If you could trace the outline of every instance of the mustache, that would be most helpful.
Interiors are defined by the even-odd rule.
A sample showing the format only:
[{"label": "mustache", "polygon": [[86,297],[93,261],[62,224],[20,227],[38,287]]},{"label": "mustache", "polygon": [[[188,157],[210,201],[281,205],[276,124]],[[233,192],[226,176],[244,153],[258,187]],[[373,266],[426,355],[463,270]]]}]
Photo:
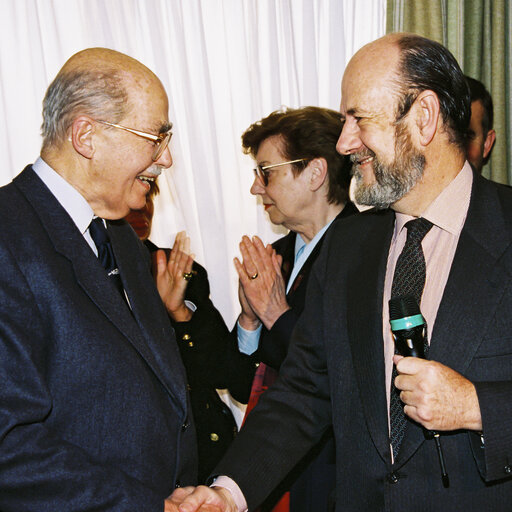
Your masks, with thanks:
[{"label": "mustache", "polygon": [[151,167],[146,170],[146,172],[152,176],[157,177],[162,173],[163,169],[163,167],[159,165],[152,165]]},{"label": "mustache", "polygon": [[356,163],[363,159],[364,158],[370,157],[374,157],[376,156],[374,152],[367,148],[366,149],[355,153],[350,154],[350,160],[352,163]]}]

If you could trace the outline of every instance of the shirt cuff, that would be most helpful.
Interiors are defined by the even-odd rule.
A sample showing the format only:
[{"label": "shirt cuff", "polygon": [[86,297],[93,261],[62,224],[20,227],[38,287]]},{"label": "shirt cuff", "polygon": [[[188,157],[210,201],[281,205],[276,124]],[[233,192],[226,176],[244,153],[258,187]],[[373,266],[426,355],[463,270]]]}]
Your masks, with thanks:
[{"label": "shirt cuff", "polygon": [[247,330],[242,327],[237,320],[237,331],[238,347],[240,352],[247,355],[251,355],[258,349],[262,326],[261,324],[256,330]]},{"label": "shirt cuff", "polygon": [[235,502],[238,512],[247,512],[248,510],[247,503],[243,494],[241,490],[234,480],[226,476],[223,475],[216,478],[216,480],[212,483],[210,487],[220,487],[224,488],[228,490],[232,496]]},{"label": "shirt cuff", "polygon": [[197,307],[192,301],[188,300],[185,299],[184,302],[188,309],[194,312],[197,310]]}]

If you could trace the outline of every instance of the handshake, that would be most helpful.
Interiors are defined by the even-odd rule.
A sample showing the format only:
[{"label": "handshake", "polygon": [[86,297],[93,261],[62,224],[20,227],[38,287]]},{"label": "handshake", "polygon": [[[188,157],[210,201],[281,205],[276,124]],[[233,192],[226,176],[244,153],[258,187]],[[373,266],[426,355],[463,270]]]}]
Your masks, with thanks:
[{"label": "handshake", "polygon": [[240,509],[236,504],[229,490],[222,487],[213,487],[199,486],[197,487],[185,487],[176,489],[165,501],[165,505],[164,512],[244,512],[244,509]]}]

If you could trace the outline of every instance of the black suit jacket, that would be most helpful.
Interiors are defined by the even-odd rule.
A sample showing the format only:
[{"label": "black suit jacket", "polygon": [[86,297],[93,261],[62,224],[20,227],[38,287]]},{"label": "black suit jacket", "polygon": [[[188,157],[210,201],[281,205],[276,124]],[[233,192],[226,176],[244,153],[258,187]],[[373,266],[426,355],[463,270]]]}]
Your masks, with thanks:
[{"label": "black suit jacket", "polygon": [[[332,433],[330,428],[324,435],[321,441],[309,451],[280,484],[261,508],[269,511],[286,490],[290,490],[290,511],[295,512],[326,512],[330,507],[335,479],[335,451]],[[288,352],[293,330],[304,308],[308,281],[314,264],[321,250],[322,244],[331,226],[319,241],[299,271],[287,295],[287,302],[291,308],[279,317],[269,331],[263,325],[258,349],[252,357],[255,362],[262,362],[278,371]],[[273,244],[275,251],[283,257],[282,271],[286,286],[294,267],[296,232],[291,232]],[[346,218],[358,212],[353,203],[348,202],[335,220]]]},{"label": "black suit jacket", "polygon": [[196,480],[196,441],[187,397],[185,373],[167,314],[153,283],[142,244],[124,221],[107,223],[120,274],[131,305],[130,311],[73,221],[29,166],[10,184],[0,189],[0,312],[0,509],[4,511],[76,511],[97,510],[162,512],[164,500],[178,484],[193,484]]},{"label": "black suit jacket", "polygon": [[[251,358],[233,349],[229,331],[220,313],[213,304],[210,298],[210,290],[207,272],[203,266],[194,261],[193,266],[193,274],[186,288],[185,299],[191,301],[197,308],[188,322],[171,322],[175,330],[180,352],[186,371],[197,437],[199,466],[198,481],[203,483],[224,454],[237,433],[236,423],[230,410],[219,397],[216,389],[228,389],[235,398],[246,399],[247,374],[253,372],[253,364]],[[144,243],[151,253],[159,248],[147,239]],[[169,254],[171,249],[164,249]]]},{"label": "black suit jacket", "polygon": [[[386,262],[394,224],[394,212],[366,213],[339,223],[332,229],[310,278],[306,308],[296,327],[288,356],[280,371],[281,378],[265,395],[216,472],[232,476],[244,492],[251,509],[262,500],[308,447],[332,424],[335,433],[337,462],[337,510],[344,511],[509,511],[512,498],[512,435],[512,314],[512,191],[475,175],[469,209],[433,329],[429,357],[451,367],[475,383],[481,408],[485,443],[482,448],[478,434],[464,431],[448,432],[441,437],[451,486],[443,489],[436,451],[431,440],[426,440],[420,427],[410,422],[395,465],[391,466],[382,335],[382,304]],[[251,459],[251,466],[240,463]]]}]

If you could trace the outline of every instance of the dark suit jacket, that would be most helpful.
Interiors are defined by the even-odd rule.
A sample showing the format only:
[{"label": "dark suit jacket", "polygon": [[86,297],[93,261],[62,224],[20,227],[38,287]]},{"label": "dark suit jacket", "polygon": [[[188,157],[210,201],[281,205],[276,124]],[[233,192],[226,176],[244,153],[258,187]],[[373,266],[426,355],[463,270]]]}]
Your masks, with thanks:
[{"label": "dark suit jacket", "polygon": [[[211,301],[207,271],[195,261],[193,267],[193,275],[187,286],[185,299],[191,301],[197,308],[189,322],[171,322],[175,330],[180,352],[186,371],[197,437],[199,466],[198,481],[203,483],[224,454],[237,433],[236,423],[230,410],[219,397],[215,389],[228,389],[236,399],[246,399],[247,373],[253,372],[253,364],[250,357],[233,350],[229,331],[221,315]],[[159,248],[148,240],[144,242],[151,253]],[[240,392],[241,386],[245,390]]]},{"label": "dark suit jacket", "polygon": [[108,229],[123,283],[132,307],[130,311],[73,221],[31,168],[27,167],[12,183],[0,189],[0,382],[0,510],[5,511],[162,511],[164,500],[178,484],[193,484],[196,480],[196,441],[186,390],[186,377],[170,322],[152,280],[142,244],[125,222],[108,222]]},{"label": "dark suit jacket", "polygon": [[335,433],[337,469],[337,511],[358,511],[509,511],[512,500],[512,336],[512,191],[475,175],[470,205],[433,330],[429,357],[451,367],[475,383],[482,413],[485,448],[475,433],[463,431],[448,432],[441,437],[451,486],[443,489],[437,455],[431,440],[426,440],[420,427],[410,421],[396,464],[391,466],[384,370],[382,330],[382,304],[386,262],[394,224],[394,212],[366,213],[338,223],[331,231],[310,278],[306,308],[296,327],[288,356],[280,371],[280,378],[262,399],[215,473],[230,475],[241,486],[251,509],[261,502],[299,457],[332,425]]},{"label": "dark suit jacket", "polygon": [[[331,430],[329,429],[318,444],[308,453],[303,458],[272,494],[263,509],[271,509],[273,504],[285,491],[290,490],[290,512],[324,512],[328,510],[335,481],[335,449]],[[304,263],[296,277],[287,295],[287,302],[291,308],[279,317],[269,331],[263,325],[258,350],[253,356],[254,361],[260,361],[278,371],[288,352],[293,330],[304,308],[307,285],[312,268],[321,250],[322,245],[329,228]],[[287,285],[294,266],[296,233],[291,232],[273,244],[275,251],[283,257],[282,271],[286,286]],[[346,218],[358,212],[353,203],[349,202],[338,215],[336,220]]]}]

